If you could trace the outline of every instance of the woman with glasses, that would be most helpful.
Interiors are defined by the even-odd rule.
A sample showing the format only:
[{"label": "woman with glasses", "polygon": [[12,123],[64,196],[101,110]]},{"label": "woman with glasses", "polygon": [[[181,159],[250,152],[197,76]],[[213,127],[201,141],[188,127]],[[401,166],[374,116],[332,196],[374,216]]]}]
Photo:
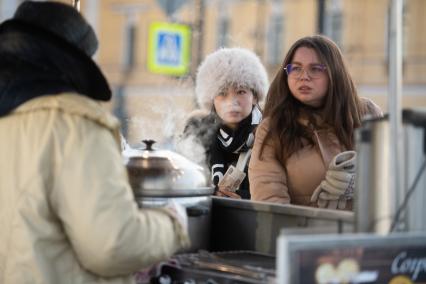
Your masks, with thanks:
[{"label": "woman with glasses", "polygon": [[356,156],[353,137],[355,129],[361,125],[362,118],[366,115],[377,117],[383,115],[378,106],[368,99],[358,97],[356,90],[341,53],[336,44],[326,37],[317,35],[302,38],[293,44],[283,62],[283,66],[276,75],[269,89],[265,106],[264,118],[257,131],[249,168],[250,191],[252,200],[264,201],[340,209],[351,209],[351,199],[353,195]]}]

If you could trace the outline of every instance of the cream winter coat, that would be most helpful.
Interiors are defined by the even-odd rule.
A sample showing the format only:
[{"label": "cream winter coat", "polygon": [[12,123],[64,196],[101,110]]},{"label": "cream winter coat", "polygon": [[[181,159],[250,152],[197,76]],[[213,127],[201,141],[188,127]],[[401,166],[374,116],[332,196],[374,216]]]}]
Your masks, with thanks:
[{"label": "cream winter coat", "polygon": [[0,118],[0,221],[0,284],[34,284],[133,283],[132,273],[169,256],[188,240],[178,223],[163,211],[157,210],[139,211],[134,201],[120,153],[118,141],[118,122],[93,100],[76,94],[64,94],[56,96],[44,96],[29,101],[17,108],[13,113]]},{"label": "cream winter coat", "polygon": [[[308,146],[301,149],[289,157],[285,166],[280,163],[276,158],[274,146],[271,140],[267,141],[263,149],[262,158],[259,160],[259,155],[260,147],[263,142],[268,130],[268,119],[264,119],[258,127],[256,133],[253,151],[249,165],[249,176],[251,199],[259,201],[265,201],[277,203],[287,203],[317,207],[316,203],[311,203],[310,199],[313,192],[325,177],[328,166],[333,157],[339,153],[346,150],[340,143],[332,129],[327,129],[314,131],[315,135],[314,140],[316,143],[315,147]],[[382,116],[382,111],[371,100],[363,99],[366,107],[367,113],[375,117]],[[351,203],[348,203],[347,209],[351,209]]]}]

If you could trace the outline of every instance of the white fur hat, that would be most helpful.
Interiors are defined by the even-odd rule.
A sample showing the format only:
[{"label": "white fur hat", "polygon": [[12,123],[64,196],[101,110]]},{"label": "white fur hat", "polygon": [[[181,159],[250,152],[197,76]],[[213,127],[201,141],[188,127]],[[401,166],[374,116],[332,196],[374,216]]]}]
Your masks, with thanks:
[{"label": "white fur hat", "polygon": [[240,48],[222,48],[208,55],[198,68],[195,90],[198,104],[202,107],[210,111],[212,107],[214,97],[231,85],[235,85],[249,88],[255,92],[259,103],[263,101],[266,96],[268,85],[268,80],[267,73],[263,65],[257,55],[248,49]]}]

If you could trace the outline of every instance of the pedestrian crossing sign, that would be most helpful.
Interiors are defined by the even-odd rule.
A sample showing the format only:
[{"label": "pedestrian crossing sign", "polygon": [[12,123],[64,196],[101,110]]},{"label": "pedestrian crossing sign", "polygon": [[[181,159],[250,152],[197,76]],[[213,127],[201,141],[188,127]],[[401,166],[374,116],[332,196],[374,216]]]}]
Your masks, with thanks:
[{"label": "pedestrian crossing sign", "polygon": [[155,22],[150,25],[149,31],[148,50],[148,70],[154,73],[178,76],[184,75],[189,72],[190,58],[190,54],[191,30],[189,26],[181,24],[160,22]]}]

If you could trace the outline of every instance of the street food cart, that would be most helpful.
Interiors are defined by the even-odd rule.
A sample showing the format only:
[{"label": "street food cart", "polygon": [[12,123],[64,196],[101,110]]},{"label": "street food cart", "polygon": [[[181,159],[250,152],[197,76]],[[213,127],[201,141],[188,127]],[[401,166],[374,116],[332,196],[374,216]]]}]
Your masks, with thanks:
[{"label": "street food cart", "polygon": [[[377,123],[370,122],[358,138],[360,161],[357,172],[357,196],[355,202],[355,212],[339,211],[291,205],[286,205],[216,197],[208,198],[205,192],[199,194],[206,201],[189,216],[192,229],[201,227],[194,220],[202,215],[203,225],[202,235],[197,250],[177,254],[173,260],[159,267],[158,283],[171,283],[166,280],[186,283],[284,283],[416,283],[426,283],[426,228],[424,218],[417,218],[426,214],[421,197],[403,222],[402,233],[387,235],[394,227],[392,219],[382,214],[399,215],[398,208],[405,203],[404,197],[410,195],[401,188],[415,181],[417,177],[403,178],[409,176],[403,167],[414,165],[410,160],[400,160],[404,155],[402,146],[403,138],[411,135],[403,132],[403,117],[400,107],[401,83],[401,32],[402,0],[391,0],[391,38],[390,42],[389,117]],[[413,140],[422,141],[419,145],[426,149],[424,118],[416,116],[409,123],[424,130]],[[190,196],[191,209],[198,199]],[[419,233],[407,232],[414,229],[423,231]],[[79,8],[79,0],[72,2]],[[371,234],[358,234],[353,232],[366,232]],[[388,119],[388,126],[381,123]],[[380,164],[386,165],[385,169],[380,168]]]}]

